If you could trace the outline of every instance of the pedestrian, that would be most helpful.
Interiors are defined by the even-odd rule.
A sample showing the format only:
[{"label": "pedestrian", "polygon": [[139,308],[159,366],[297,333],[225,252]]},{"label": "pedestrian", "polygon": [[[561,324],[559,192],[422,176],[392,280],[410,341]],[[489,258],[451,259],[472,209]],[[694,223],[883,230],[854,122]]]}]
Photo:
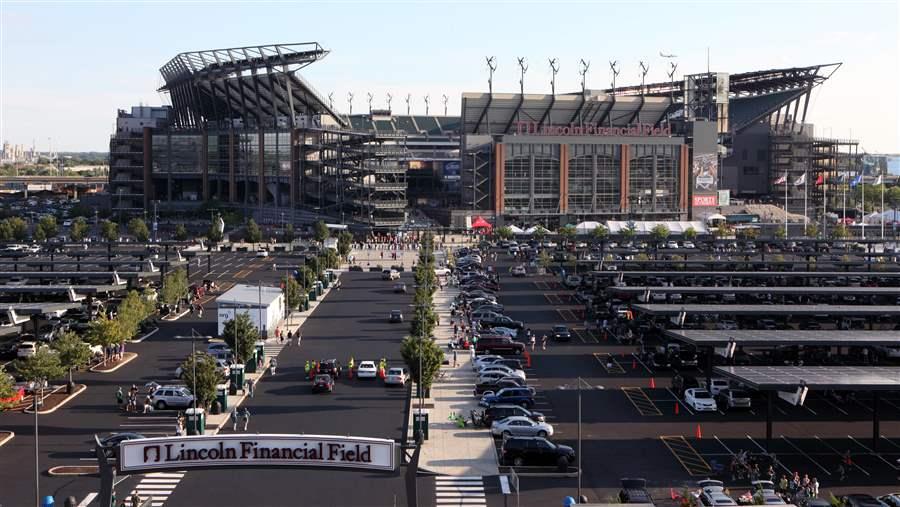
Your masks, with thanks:
[{"label": "pedestrian", "polygon": [[238,410],[236,407],[235,410],[233,410],[231,414],[231,418],[233,426],[233,431],[235,431],[236,432],[238,424]]},{"label": "pedestrian", "polygon": [[783,474],[778,484],[779,491],[782,493],[786,492],[788,488],[788,480],[786,476],[784,475]]},{"label": "pedestrian", "polygon": [[274,376],[276,372],[277,362],[277,358],[273,357],[270,362],[271,374]]},{"label": "pedestrian", "polygon": [[289,330],[287,336],[287,345],[290,346],[291,346],[293,339],[293,335],[292,331]]},{"label": "pedestrian", "polygon": [[546,333],[542,335],[542,350],[546,351],[547,345],[548,337]]},{"label": "pedestrian", "polygon": [[533,352],[535,351],[536,339],[537,338],[533,335],[532,334],[529,338],[529,340],[532,353]]},{"label": "pedestrian", "polygon": [[123,391],[121,387],[118,387],[118,389],[116,393],[117,407],[120,411],[121,410],[123,409],[124,399],[124,395]]},{"label": "pedestrian", "polygon": [[457,365],[457,351],[454,347],[453,352],[453,367],[455,368]]},{"label": "pedestrian", "polygon": [[818,498],[819,494],[819,483],[816,477],[813,477],[811,481],[811,496],[814,498]]},{"label": "pedestrian", "polygon": [[149,395],[145,397],[145,398],[143,406],[143,413],[146,414],[150,412],[152,412],[153,408],[151,402],[150,396]]},{"label": "pedestrian", "polygon": [[474,344],[469,345],[470,360],[474,363],[476,356],[476,348]]},{"label": "pedestrian", "polygon": [[250,378],[248,377],[245,382],[246,383],[247,391],[248,395],[252,398],[254,397],[254,384]]},{"label": "pedestrian", "polygon": [[182,436],[184,433],[184,429],[181,418],[179,417],[180,418],[176,418],[175,426],[175,432],[176,436]]},{"label": "pedestrian", "polygon": [[305,374],[308,378],[309,377],[310,369],[310,361],[308,360],[306,360],[304,367]]},{"label": "pedestrian", "polygon": [[243,431],[247,431],[250,419],[250,413],[249,408],[245,407],[243,413]]},{"label": "pedestrian", "polygon": [[846,476],[846,468],[843,461],[838,465],[837,470],[837,472],[839,477],[838,481],[842,482],[845,480]]}]

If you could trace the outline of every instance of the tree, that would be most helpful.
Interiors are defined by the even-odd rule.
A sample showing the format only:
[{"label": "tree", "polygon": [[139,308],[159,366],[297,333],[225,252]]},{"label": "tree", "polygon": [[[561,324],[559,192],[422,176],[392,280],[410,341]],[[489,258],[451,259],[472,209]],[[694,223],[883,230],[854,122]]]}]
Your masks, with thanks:
[{"label": "tree", "polygon": [[[5,399],[12,398],[17,393],[14,385],[14,379],[7,373],[3,367],[0,367],[0,399]],[[6,408],[3,403],[0,403],[0,411]]]},{"label": "tree", "polygon": [[754,240],[758,238],[759,233],[759,229],[755,227],[745,227],[737,230],[737,234],[741,239],[746,240]]},{"label": "tree", "polygon": [[787,236],[786,228],[782,225],[777,228],[774,234],[776,238],[781,239],[785,239]]},{"label": "tree", "polygon": [[43,235],[43,239],[39,239],[40,242],[55,237],[59,231],[59,227],[55,217],[48,214],[40,219],[36,227],[35,233],[42,231]]},{"label": "tree", "polygon": [[285,299],[289,310],[295,310],[302,304],[305,297],[302,291],[300,284],[292,277],[284,277],[282,280],[283,290],[285,295]]},{"label": "tree", "polygon": [[668,227],[664,224],[658,224],[651,229],[651,236],[658,244],[664,241],[670,236],[670,231]]},{"label": "tree", "polygon": [[498,237],[504,240],[510,240],[514,235],[513,230],[508,226],[504,226],[496,230],[496,233]]},{"label": "tree", "polygon": [[684,231],[683,235],[685,240],[692,241],[697,238],[697,232],[693,227],[689,227]]},{"label": "tree", "polygon": [[549,268],[552,264],[552,258],[547,252],[542,250],[538,255],[538,266],[545,268]]},{"label": "tree", "polygon": [[177,224],[174,235],[175,239],[179,241],[184,241],[188,239],[188,234],[186,229],[183,224]]},{"label": "tree", "polygon": [[348,231],[345,230],[340,233],[338,237],[338,252],[341,258],[346,259],[350,252],[352,248],[353,235]]},{"label": "tree", "polygon": [[314,272],[308,266],[304,265],[299,267],[298,272],[298,281],[304,290],[305,291],[309,291],[316,280],[316,276]]},{"label": "tree", "polygon": [[250,318],[248,312],[236,313],[234,318],[225,322],[223,333],[223,338],[235,354],[235,356],[239,363],[244,364],[251,358],[254,352],[256,340],[259,340],[259,333]]},{"label": "tree", "polygon": [[248,220],[246,227],[246,238],[248,242],[253,243],[259,243],[262,239],[262,234],[259,227],[255,221],[252,218]]},{"label": "tree", "polygon": [[[197,352],[195,356],[190,354],[181,365],[181,378],[186,386],[191,390],[196,400],[198,407],[208,408],[211,403],[215,400],[217,394],[216,389],[218,384],[224,380],[217,369],[217,364],[215,358],[203,352]],[[196,360],[196,384],[194,376],[195,369],[194,364]],[[196,393],[194,391],[196,385]]]},{"label": "tree", "polygon": [[147,242],[150,236],[149,230],[143,219],[135,217],[128,222],[128,232],[132,235],[140,242]]},{"label": "tree", "polygon": [[601,224],[596,226],[592,232],[592,236],[595,241],[603,242],[608,238],[609,234],[609,230]]},{"label": "tree", "polygon": [[731,237],[734,233],[734,229],[727,225],[723,225],[718,227],[715,231],[715,236],[720,239]]},{"label": "tree", "polygon": [[[401,354],[411,374],[411,378],[418,382],[421,377],[421,386],[426,389],[430,388],[437,373],[439,371],[444,358],[444,354],[440,347],[430,338],[421,339],[415,336],[406,336],[401,344]],[[422,365],[421,376],[419,367],[420,361],[420,356]]]},{"label": "tree", "polygon": [[848,227],[844,224],[838,224],[831,229],[831,235],[832,239],[841,240],[848,238],[850,234]]},{"label": "tree", "polygon": [[40,347],[33,355],[26,359],[17,361],[16,372],[28,381],[33,382],[38,385],[43,389],[43,385],[51,380],[59,378],[65,375],[66,371],[62,365],[58,354],[45,347]]},{"label": "tree", "polygon": [[320,256],[326,269],[336,269],[340,267],[340,258],[337,251],[333,250],[335,249],[328,248]]},{"label": "tree", "polygon": [[68,382],[71,387],[73,383],[72,370],[86,365],[89,361],[91,357],[90,346],[86,343],[76,334],[70,331],[66,331],[58,338],[53,342],[52,347],[58,354],[61,365],[68,370]]},{"label": "tree", "polygon": [[160,300],[163,304],[174,305],[176,304],[187,296],[189,285],[186,273],[183,268],[179,268],[166,275],[159,296]]},{"label": "tree", "polygon": [[77,217],[72,223],[69,233],[69,237],[71,241],[75,242],[79,242],[83,241],[87,234],[89,228],[86,221],[83,217]]},{"label": "tree", "polygon": [[327,226],[324,221],[320,220],[314,224],[314,238],[317,242],[321,243],[329,238],[330,232]]},{"label": "tree", "polygon": [[818,237],[819,233],[819,229],[817,224],[813,223],[808,223],[805,229],[805,234],[807,237],[814,238]]},{"label": "tree", "polygon": [[111,319],[102,313],[99,317],[90,322],[86,335],[87,341],[92,344],[101,346],[104,350],[104,356],[107,348],[124,342],[129,337],[118,319]]},{"label": "tree", "polygon": [[633,225],[629,225],[621,229],[621,235],[627,240],[632,240],[636,236],[637,232]]},{"label": "tree", "polygon": [[34,231],[33,236],[34,241],[42,242],[47,240],[47,237],[45,232],[44,229],[39,226],[37,226]]},{"label": "tree", "polygon": [[119,235],[118,232],[118,224],[109,220],[104,220],[101,224],[101,237],[109,242],[116,241]]},{"label": "tree", "polygon": [[558,233],[563,240],[564,244],[570,242],[575,236],[577,232],[574,226],[570,225],[565,225],[558,230]]},{"label": "tree", "polygon": [[6,220],[10,227],[11,239],[18,241],[23,241],[27,238],[28,232],[28,227],[26,222],[22,218],[16,217],[11,217]]},{"label": "tree", "polygon": [[210,224],[210,227],[207,232],[207,238],[211,243],[215,244],[221,242],[224,238],[222,233],[215,223]]},{"label": "tree", "polygon": [[137,334],[140,328],[140,323],[153,312],[153,304],[149,301],[143,298],[135,291],[131,289],[118,307],[117,319],[122,327],[124,336],[125,335],[127,340]]},{"label": "tree", "polygon": [[320,260],[319,256],[307,257],[305,261],[306,266],[304,266],[309,268],[313,275],[313,280],[317,280],[320,276],[323,270],[323,267]]},{"label": "tree", "polygon": [[534,238],[538,241],[542,241],[543,239],[546,235],[548,231],[543,227],[539,225],[538,225],[533,232],[533,234]]},{"label": "tree", "polygon": [[9,223],[8,219],[3,219],[5,220],[0,221],[0,241],[8,242],[13,240],[13,232],[10,224]]},{"label": "tree", "polygon": [[287,224],[284,231],[284,238],[283,238],[285,242],[290,243],[295,239],[295,230],[293,224]]}]

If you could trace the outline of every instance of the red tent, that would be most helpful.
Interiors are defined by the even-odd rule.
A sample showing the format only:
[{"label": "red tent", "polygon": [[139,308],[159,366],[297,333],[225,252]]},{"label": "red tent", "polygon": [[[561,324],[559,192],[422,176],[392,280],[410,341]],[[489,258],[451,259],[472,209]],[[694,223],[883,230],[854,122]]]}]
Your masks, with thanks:
[{"label": "red tent", "polygon": [[489,232],[492,228],[492,225],[485,220],[481,216],[476,216],[472,223],[471,227],[474,229],[487,229]]}]

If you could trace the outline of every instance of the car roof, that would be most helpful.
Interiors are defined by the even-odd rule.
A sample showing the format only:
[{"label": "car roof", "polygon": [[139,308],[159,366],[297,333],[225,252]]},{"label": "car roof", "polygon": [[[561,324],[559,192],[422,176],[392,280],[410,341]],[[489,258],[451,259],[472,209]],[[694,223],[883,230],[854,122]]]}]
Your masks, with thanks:
[{"label": "car roof", "polygon": [[503,419],[503,421],[509,422],[516,421],[520,421],[533,422],[529,418],[525,416],[515,415],[513,416],[509,416]]}]

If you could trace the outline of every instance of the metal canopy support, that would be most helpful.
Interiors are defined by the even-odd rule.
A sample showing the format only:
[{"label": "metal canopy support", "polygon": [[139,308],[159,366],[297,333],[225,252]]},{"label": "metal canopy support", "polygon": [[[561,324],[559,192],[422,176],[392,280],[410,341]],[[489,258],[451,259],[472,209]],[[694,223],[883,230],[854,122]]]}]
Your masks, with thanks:
[{"label": "metal canopy support", "polygon": [[873,391],[873,425],[872,448],[873,452],[877,452],[880,438],[880,431],[879,408],[880,395],[878,391]]},{"label": "metal canopy support", "polygon": [[513,123],[517,117],[524,102],[524,94],[520,94],[520,99],[516,107],[513,111],[505,128],[504,132],[509,133]]},{"label": "metal canopy support", "polygon": [[766,429],[765,448],[766,452],[770,452],[770,445],[772,437],[772,431],[773,427],[772,414],[774,406],[773,403],[773,392],[767,390],[766,395]]},{"label": "metal canopy support", "polygon": [[805,94],[805,96],[801,124],[799,133],[803,133],[808,107],[809,102],[811,94],[811,89],[808,89]]}]

